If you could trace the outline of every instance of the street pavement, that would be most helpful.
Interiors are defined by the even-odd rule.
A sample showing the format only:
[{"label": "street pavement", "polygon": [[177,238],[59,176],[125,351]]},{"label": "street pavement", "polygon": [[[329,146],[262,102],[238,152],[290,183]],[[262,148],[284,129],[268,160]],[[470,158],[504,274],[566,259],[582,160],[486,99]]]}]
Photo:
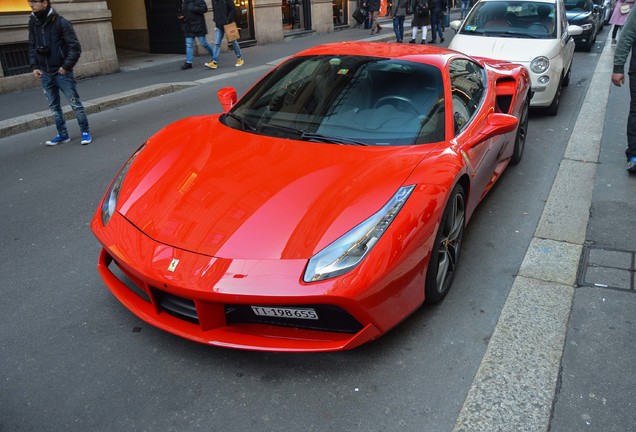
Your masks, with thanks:
[{"label": "street pavement", "polygon": [[[616,88],[610,85],[613,48],[606,42],[604,46],[541,219],[455,425],[454,431],[604,431],[636,431],[636,374],[632,373],[636,358],[633,342],[636,338],[636,302],[634,281],[636,247],[632,241],[636,237],[631,220],[636,213],[636,195],[632,191],[636,178],[625,171],[626,120],[629,103],[629,87]],[[375,36],[360,28],[287,40],[274,44],[244,48],[245,67],[234,68],[235,57],[232,52],[221,53],[219,70],[211,71],[203,67],[206,57],[195,57],[193,70],[180,71],[184,56],[121,53],[121,72],[79,80],[78,88],[89,114],[145,99],[257,71],[264,73],[289,55],[317,44],[350,40],[394,41],[391,22],[384,20],[382,33]],[[3,137],[46,126],[55,134],[42,90],[38,88],[0,96],[0,147]],[[100,131],[93,130],[94,145],[100,145]],[[453,33],[447,29],[447,42]]]}]

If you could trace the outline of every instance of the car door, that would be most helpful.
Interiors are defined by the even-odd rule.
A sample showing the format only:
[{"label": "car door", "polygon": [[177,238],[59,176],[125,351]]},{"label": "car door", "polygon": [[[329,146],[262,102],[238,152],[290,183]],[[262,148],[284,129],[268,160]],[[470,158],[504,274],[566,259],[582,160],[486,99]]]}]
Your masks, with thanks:
[{"label": "car door", "polygon": [[563,0],[557,0],[557,10],[558,24],[560,31],[561,43],[561,47],[563,58],[564,74],[567,74],[571,66],[575,49],[575,43],[573,38],[568,31],[568,24],[565,6]]},{"label": "car door", "polygon": [[480,197],[485,192],[497,164],[502,144],[502,140],[498,137],[487,139],[473,146],[462,148],[461,143],[467,141],[467,138],[478,132],[484,126],[487,112],[484,106],[484,99],[486,95],[486,72],[481,66],[470,60],[461,58],[450,60],[450,75],[452,106],[455,138],[459,143],[464,158],[468,160],[471,170],[472,183],[471,188],[475,195]]}]

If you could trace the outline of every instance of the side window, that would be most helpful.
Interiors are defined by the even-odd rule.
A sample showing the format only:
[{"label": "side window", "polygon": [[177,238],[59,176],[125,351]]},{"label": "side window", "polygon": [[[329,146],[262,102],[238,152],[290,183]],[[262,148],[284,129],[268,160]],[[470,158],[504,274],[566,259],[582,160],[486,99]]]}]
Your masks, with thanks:
[{"label": "side window", "polygon": [[455,130],[455,135],[459,134],[466,126],[470,121],[481,103],[485,92],[485,87],[484,72],[481,66],[469,60],[463,59],[452,60],[450,67],[450,75],[453,110],[453,115]]}]

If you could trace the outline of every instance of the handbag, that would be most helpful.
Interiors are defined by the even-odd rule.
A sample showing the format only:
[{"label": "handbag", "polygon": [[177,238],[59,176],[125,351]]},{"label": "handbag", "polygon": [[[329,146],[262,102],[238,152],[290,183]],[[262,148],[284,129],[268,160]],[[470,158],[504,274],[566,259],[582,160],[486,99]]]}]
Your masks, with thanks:
[{"label": "handbag", "polygon": [[630,6],[626,4],[622,5],[621,4],[619,11],[620,9],[621,14],[628,14],[630,10]]},{"label": "handbag", "polygon": [[224,31],[227,38],[228,42],[231,42],[236,40],[240,38],[238,27],[234,21],[233,21],[225,25],[224,26]]}]

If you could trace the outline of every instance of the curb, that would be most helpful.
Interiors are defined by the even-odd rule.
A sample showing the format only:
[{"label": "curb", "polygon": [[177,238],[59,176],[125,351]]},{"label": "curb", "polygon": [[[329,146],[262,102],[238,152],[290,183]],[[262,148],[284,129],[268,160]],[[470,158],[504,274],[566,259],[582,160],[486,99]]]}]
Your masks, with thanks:
[{"label": "curb", "polygon": [[612,49],[607,42],[597,64],[588,92],[571,136],[537,228],[511,289],[485,353],[452,432],[513,431],[549,431],[555,401],[566,337],[573,302],[579,263],[582,257],[603,130],[603,122],[589,120],[590,116],[604,118],[609,96]]},{"label": "curb", "polygon": [[[141,88],[117,94],[94,99],[84,103],[84,106],[87,114],[92,114],[114,108],[124,105],[176,92],[199,84],[193,82],[191,83],[174,83],[156,84]],[[50,111],[46,110],[35,113],[16,117],[6,120],[0,121],[0,138],[2,138],[54,124]],[[68,120],[76,118],[70,106],[63,106],[64,117]]]}]

